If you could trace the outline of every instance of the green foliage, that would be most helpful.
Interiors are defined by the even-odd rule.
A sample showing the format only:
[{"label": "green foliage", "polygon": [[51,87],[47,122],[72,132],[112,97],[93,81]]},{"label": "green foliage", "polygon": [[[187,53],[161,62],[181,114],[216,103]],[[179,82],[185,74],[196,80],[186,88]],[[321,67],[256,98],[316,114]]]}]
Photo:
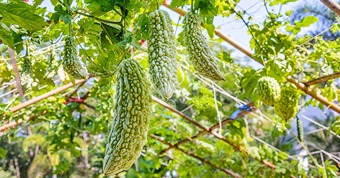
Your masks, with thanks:
[{"label": "green foliage", "polygon": [[[132,118],[129,108],[136,108],[140,105],[128,105],[134,101],[151,107],[151,100],[132,96],[143,85],[136,78],[140,71],[151,67],[147,51],[152,51],[152,45],[159,42],[152,43],[149,34],[152,23],[151,13],[159,9],[163,1],[159,0],[144,1],[130,0],[83,0],[51,0],[52,12],[43,7],[41,0],[29,4],[18,0],[0,4],[0,35],[1,41],[0,74],[1,94],[0,113],[2,121],[1,126],[16,121],[24,121],[17,129],[8,129],[0,139],[0,177],[13,177],[16,173],[16,161],[22,177],[104,177],[103,169],[108,163],[104,153],[114,150],[113,158],[123,158],[128,164],[122,166],[126,170],[117,175],[121,177],[227,177],[226,173],[206,163],[238,173],[242,177],[336,177],[336,168],[332,161],[324,161],[328,157],[316,155],[307,155],[309,169],[308,173],[297,159],[287,155],[297,155],[300,149],[295,137],[290,136],[291,131],[296,132],[285,119],[295,115],[297,104],[296,93],[284,95],[275,107],[260,106],[261,112],[255,111],[230,122],[211,132],[224,138],[222,140],[207,133],[201,134],[194,139],[189,138],[203,131],[174,112],[174,108],[207,129],[229,117],[243,104],[238,98],[247,103],[253,102],[258,106],[260,98],[255,89],[260,78],[266,76],[273,78],[282,85],[289,76],[304,82],[339,71],[339,39],[327,41],[320,36],[311,37],[300,33],[316,24],[317,17],[307,16],[290,24],[287,20],[293,11],[275,12],[276,9],[287,9],[295,0],[266,0],[262,11],[266,16],[263,22],[259,22],[258,13],[247,10],[240,9],[239,1],[223,0],[171,0],[171,7],[190,8],[191,12],[185,18],[184,23],[179,19],[170,19],[161,9],[167,24],[161,27],[162,32],[167,30],[168,36],[163,34],[165,46],[156,46],[165,49],[173,46],[173,59],[179,63],[179,69],[169,79],[178,79],[179,85],[171,90],[176,94],[167,100],[171,110],[155,102],[152,108],[152,114],[147,117],[132,117],[136,120],[145,119],[149,124],[148,135],[155,135],[171,145],[186,139],[190,140],[178,146],[187,154],[174,148],[161,155],[159,154],[169,146],[150,137],[146,140],[146,122],[131,121],[120,115],[126,113]],[[215,21],[232,15],[236,17],[236,21],[244,23],[248,29],[253,56],[258,62],[263,63],[264,68],[255,71],[250,60],[227,48],[221,39],[214,39]],[[83,63],[89,73],[93,76],[74,93],[76,86],[31,105],[14,113],[9,110],[25,101],[38,97],[70,82],[62,69],[64,54],[60,42],[72,35],[72,44],[67,56],[77,63]],[[302,129],[306,130],[304,141],[310,152],[320,151],[339,152],[337,137],[325,130],[316,133],[310,132],[319,128],[310,125]],[[24,87],[25,97],[18,97],[15,90],[14,77],[8,51],[8,46],[15,50],[19,71],[28,71],[22,56],[26,51],[30,51],[31,75],[32,83],[31,87]],[[339,88],[337,79],[310,86],[310,89],[331,101],[339,99]],[[131,146],[131,139],[138,140],[138,149],[125,154],[123,149],[107,149],[106,144],[110,146],[115,145],[112,140],[119,140]],[[323,105],[317,101],[308,97],[300,97],[301,107],[318,106],[322,109]],[[339,118],[322,123],[339,135]],[[114,128],[116,123],[126,132],[129,127],[145,129],[131,129],[126,139],[112,133],[120,130]],[[134,68],[122,67],[126,58],[134,58],[140,64]],[[176,36],[169,35],[177,22],[176,32],[185,31]],[[195,70],[204,76],[218,81],[213,82],[196,75]],[[201,22],[210,38],[207,41],[202,31]],[[201,71],[196,65],[203,61],[214,61],[210,63],[202,63]],[[335,23],[331,29],[335,32],[340,29]],[[187,20],[190,15],[195,16],[188,26]],[[274,170],[263,162],[268,162],[276,166]],[[150,77],[143,73],[143,81]],[[69,73],[78,69],[71,66]],[[127,70],[138,71],[127,75]],[[23,51],[23,44],[27,44],[28,48]],[[123,70],[125,74],[114,77]],[[130,97],[126,97],[127,91],[132,93]],[[131,134],[143,130],[143,134]],[[157,59],[161,52],[156,51]],[[154,32],[160,33],[156,26]],[[198,57],[194,62],[192,56]],[[196,33],[188,35],[188,31]],[[130,154],[134,158],[128,160]],[[277,118],[277,114],[284,119]]]}]

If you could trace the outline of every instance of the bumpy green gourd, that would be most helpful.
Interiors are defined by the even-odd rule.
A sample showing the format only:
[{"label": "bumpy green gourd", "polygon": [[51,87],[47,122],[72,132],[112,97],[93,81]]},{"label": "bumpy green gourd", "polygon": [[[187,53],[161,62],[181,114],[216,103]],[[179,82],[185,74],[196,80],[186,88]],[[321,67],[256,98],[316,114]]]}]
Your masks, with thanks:
[{"label": "bumpy green gourd", "polygon": [[22,69],[22,73],[24,73],[31,74],[32,72],[32,64],[30,60],[26,55],[23,59]]},{"label": "bumpy green gourd", "polygon": [[273,78],[265,76],[266,77],[262,77],[258,80],[256,88],[257,93],[259,96],[260,101],[267,105],[272,106],[279,100],[280,96],[280,86],[278,82]]},{"label": "bumpy green gourd", "polygon": [[64,71],[73,77],[73,78],[78,79],[85,78],[86,76],[86,68],[84,68],[80,62],[80,61],[77,55],[76,48],[73,37],[71,36],[67,36],[65,40],[64,53],[63,64],[62,62]]},{"label": "bumpy green gourd", "polygon": [[295,85],[288,83],[281,85],[281,94],[280,98],[276,104],[275,102],[274,109],[276,114],[286,121],[287,121],[296,115],[296,114],[298,110],[298,100],[300,96],[297,89]]},{"label": "bumpy green gourd", "polygon": [[301,141],[302,143],[304,136],[302,122],[297,116],[296,122],[297,120],[297,134],[299,141]]},{"label": "bumpy green gourd", "polygon": [[122,171],[130,168],[140,155],[143,147],[147,141],[147,134],[149,123],[149,119],[151,115],[151,103],[150,84],[143,69],[138,62],[132,59],[124,59],[121,63],[116,77],[117,81],[114,108],[114,122],[109,133],[106,148],[103,169],[105,174],[108,175],[116,174]]},{"label": "bumpy green gourd", "polygon": [[32,64],[29,57],[27,56],[26,55],[23,59],[21,75],[21,82],[25,85],[29,84],[28,85],[32,84],[33,80],[31,76],[32,76]]},{"label": "bumpy green gourd", "polygon": [[186,46],[189,53],[189,58],[193,65],[196,71],[203,76],[209,78],[213,80],[224,80],[224,79],[220,71],[216,62],[216,57],[212,53],[209,48],[205,38],[202,32],[201,26],[201,22],[198,15],[193,12],[188,12],[185,16],[183,21],[184,27],[184,41]]},{"label": "bumpy green gourd", "polygon": [[153,85],[160,95],[167,99],[173,95],[176,86],[178,82],[177,79],[177,64],[175,48],[175,41],[174,32],[171,24],[171,20],[167,12],[163,10],[157,10],[149,14],[149,30],[148,49],[149,71],[151,77]]}]

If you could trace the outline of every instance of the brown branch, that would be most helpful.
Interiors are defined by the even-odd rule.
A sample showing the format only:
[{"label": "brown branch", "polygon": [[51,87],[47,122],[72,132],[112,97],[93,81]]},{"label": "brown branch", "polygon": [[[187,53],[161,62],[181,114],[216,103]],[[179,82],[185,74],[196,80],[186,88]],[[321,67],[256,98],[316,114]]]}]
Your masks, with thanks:
[{"label": "brown branch", "polygon": [[229,170],[219,167],[211,162],[193,153],[188,152],[182,149],[177,146],[175,146],[169,143],[154,135],[150,135],[150,137],[166,145],[170,146],[174,146],[174,148],[178,150],[187,155],[197,159],[203,163],[208,165],[225,173],[233,177],[237,178],[241,178],[242,177],[238,174],[233,172],[234,171]]},{"label": "brown branch", "polygon": [[14,54],[14,52],[12,48],[8,47],[8,49],[10,56],[13,69],[15,77],[16,84],[19,94],[20,97],[23,97],[24,95],[24,94],[20,78],[20,75],[18,71],[16,60]]},{"label": "brown branch", "polygon": [[[295,80],[290,76],[287,79],[288,82],[293,83],[296,87],[320,102],[326,106],[332,109],[338,113],[340,113],[340,107],[334,103],[332,102],[330,102],[324,97],[322,95],[316,94],[311,90],[306,89],[306,86],[302,83]],[[241,45],[239,44],[229,37],[225,35],[221,32],[219,30],[215,29],[215,34],[231,45],[245,54],[250,57],[257,62],[263,65],[263,62],[253,57],[253,53]],[[184,14],[185,16],[186,12],[180,9],[176,8],[175,9],[171,9],[170,4],[167,2],[166,2],[162,4],[164,5],[164,6],[183,16]]]},{"label": "brown branch", "polygon": [[340,76],[340,72],[335,72],[335,73],[328,75],[315,79],[311,80],[312,81],[304,82],[304,84],[307,88],[308,87],[312,85],[320,83],[325,82],[332,79],[339,78]]},{"label": "brown branch", "polygon": [[340,16],[340,5],[336,2],[333,0],[319,0],[325,5],[336,14]]}]

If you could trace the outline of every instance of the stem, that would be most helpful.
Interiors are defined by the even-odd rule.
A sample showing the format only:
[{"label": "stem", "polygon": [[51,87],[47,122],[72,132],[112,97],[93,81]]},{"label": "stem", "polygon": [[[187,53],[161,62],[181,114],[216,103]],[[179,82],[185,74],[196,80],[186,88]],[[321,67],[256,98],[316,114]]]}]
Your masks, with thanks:
[{"label": "stem", "polygon": [[84,13],[83,13],[79,11],[76,11],[74,12],[80,15],[85,16],[90,18],[94,18],[96,20],[107,23],[116,24],[122,26],[122,23],[119,21],[120,22],[108,20],[99,18],[92,15],[91,15]]}]

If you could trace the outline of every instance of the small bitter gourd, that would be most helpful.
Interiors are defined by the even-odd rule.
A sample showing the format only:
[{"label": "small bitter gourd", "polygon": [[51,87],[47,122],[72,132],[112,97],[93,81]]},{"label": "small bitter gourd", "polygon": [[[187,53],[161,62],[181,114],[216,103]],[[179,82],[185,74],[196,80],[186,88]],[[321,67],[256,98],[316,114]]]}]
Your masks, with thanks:
[{"label": "small bitter gourd", "polygon": [[29,57],[27,56],[26,55],[23,59],[21,75],[21,80],[24,86],[25,85],[31,85],[33,81],[32,76],[32,63]]},{"label": "small bitter gourd", "polygon": [[297,126],[297,135],[300,142],[303,142],[304,137],[303,128],[302,122],[299,118],[299,117],[296,118]]},{"label": "small bitter gourd", "polygon": [[177,64],[175,48],[175,40],[174,33],[169,15],[166,11],[162,10],[157,10],[150,13],[149,16],[149,21],[148,25],[149,29],[148,52],[149,71],[152,81],[153,85],[158,93],[166,99],[170,98],[173,94],[176,86],[178,82],[177,79]]},{"label": "small bitter gourd", "polygon": [[273,78],[265,76],[260,78],[257,83],[256,90],[259,97],[259,100],[263,102],[263,103],[267,105],[272,106],[279,100],[280,96],[280,86],[278,82]]},{"label": "small bitter gourd", "polygon": [[151,112],[151,105],[150,82],[147,80],[146,75],[139,63],[132,59],[124,59],[118,67],[118,71],[116,77],[117,81],[114,108],[114,122],[109,132],[103,166],[104,174],[109,175],[116,174],[122,171],[130,168],[140,155],[143,147],[147,141],[147,134]]},{"label": "small bitter gourd", "polygon": [[78,79],[85,78],[87,72],[85,67],[83,66],[78,57],[74,40],[72,36],[67,36],[65,40],[64,53],[63,63],[62,61],[64,71],[73,77],[73,78]]},{"label": "small bitter gourd", "polygon": [[280,98],[276,104],[275,102],[274,109],[275,113],[279,116],[286,121],[290,120],[291,118],[295,116],[298,110],[298,99],[300,98],[300,94],[299,94],[297,89],[296,86],[290,83],[286,83],[281,86],[281,91]]},{"label": "small bitter gourd", "polygon": [[212,53],[208,46],[206,39],[202,33],[201,22],[199,16],[192,11],[189,11],[185,16],[183,21],[184,43],[185,44],[189,54],[189,59],[192,63],[196,71],[203,76],[209,78],[213,80],[224,80],[224,79],[220,71],[217,63],[216,58]]}]

